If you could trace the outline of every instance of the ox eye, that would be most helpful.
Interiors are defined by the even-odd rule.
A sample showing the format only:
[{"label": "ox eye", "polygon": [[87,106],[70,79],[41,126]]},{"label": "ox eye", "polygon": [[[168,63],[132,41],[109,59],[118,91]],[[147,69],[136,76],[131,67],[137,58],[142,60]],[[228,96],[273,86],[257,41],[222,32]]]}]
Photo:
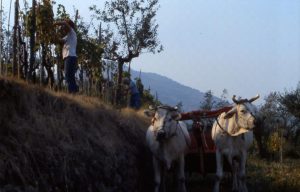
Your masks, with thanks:
[{"label": "ox eye", "polygon": [[244,113],[242,114],[246,113],[246,110],[241,110],[241,113]]}]

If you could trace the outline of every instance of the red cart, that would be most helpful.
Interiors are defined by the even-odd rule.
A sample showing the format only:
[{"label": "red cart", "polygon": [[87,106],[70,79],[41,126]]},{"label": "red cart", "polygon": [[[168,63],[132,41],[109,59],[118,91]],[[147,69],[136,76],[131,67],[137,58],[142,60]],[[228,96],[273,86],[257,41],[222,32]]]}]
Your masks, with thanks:
[{"label": "red cart", "polygon": [[[192,172],[196,172],[200,173],[204,175],[208,173],[215,173],[216,169],[215,156],[216,149],[213,141],[211,135],[211,131],[212,125],[214,121],[221,113],[229,111],[233,107],[229,106],[216,110],[209,111],[205,110],[194,111],[180,114],[182,115],[181,120],[191,120],[193,121],[191,130],[189,128],[189,133],[192,141],[188,151],[187,151],[185,159],[186,165],[186,171],[191,173]],[[224,170],[228,170],[227,166],[229,166],[225,164]]]}]

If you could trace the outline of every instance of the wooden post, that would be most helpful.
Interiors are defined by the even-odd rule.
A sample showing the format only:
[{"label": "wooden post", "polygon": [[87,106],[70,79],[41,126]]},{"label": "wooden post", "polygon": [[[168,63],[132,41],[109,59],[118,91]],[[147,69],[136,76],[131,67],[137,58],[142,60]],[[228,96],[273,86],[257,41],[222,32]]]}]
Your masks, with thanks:
[{"label": "wooden post", "polygon": [[3,25],[2,18],[3,7],[2,6],[2,0],[1,0],[0,5],[0,77],[2,74],[2,58],[3,58],[2,54],[3,40],[2,42],[3,37],[3,33],[2,26]]},{"label": "wooden post", "polygon": [[17,72],[18,58],[18,34],[19,18],[19,0],[16,0],[15,3],[15,13],[14,20],[13,37],[13,58],[12,75],[15,76],[16,76]]},{"label": "wooden post", "polygon": [[281,129],[279,129],[280,137],[280,162],[282,165],[283,159],[283,130]]},{"label": "wooden post", "polygon": [[36,24],[36,0],[32,0],[32,18],[30,26],[30,55],[29,72],[27,74],[27,81],[32,81],[33,79],[33,73],[32,75],[34,68],[33,68],[35,61],[35,42]]},{"label": "wooden post", "polygon": [[6,58],[5,73],[5,76],[7,76],[8,72],[9,56],[9,50],[10,34],[10,24],[11,8],[12,0],[10,2],[9,14],[8,19],[8,24],[7,31],[8,29],[7,34],[7,51],[6,49],[7,53]]},{"label": "wooden post", "polygon": [[122,93],[121,94],[122,89],[122,85],[123,65],[125,63],[119,60],[118,61],[118,72],[117,83],[117,87],[116,91],[115,100],[114,104],[118,107],[122,106],[121,105]]},{"label": "wooden post", "polygon": [[[102,67],[102,61],[103,60],[99,61],[98,72],[99,70],[99,80],[98,84],[100,84],[100,86],[97,90],[96,92],[100,92],[99,93],[100,98],[102,95],[102,88],[103,76],[102,72],[103,74]],[[98,36],[98,42],[101,47],[102,39],[102,26],[100,21]]]}]

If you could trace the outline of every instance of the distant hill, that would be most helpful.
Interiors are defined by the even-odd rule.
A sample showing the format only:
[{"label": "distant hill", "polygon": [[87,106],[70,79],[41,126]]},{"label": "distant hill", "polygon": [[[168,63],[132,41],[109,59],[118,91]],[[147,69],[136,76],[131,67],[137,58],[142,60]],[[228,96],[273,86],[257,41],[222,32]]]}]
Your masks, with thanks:
[{"label": "distant hill", "polygon": [[[199,109],[200,103],[203,99],[204,97],[204,93],[200,91],[190,87],[181,84],[171,79],[161,75],[153,73],[146,73],[142,72],[141,75],[142,82],[146,90],[150,87],[152,95],[158,94],[158,98],[162,103],[171,105],[175,105],[179,103],[180,102],[182,102],[184,111],[188,111],[195,110]],[[139,76],[139,72],[132,70],[132,75],[133,79]]]}]

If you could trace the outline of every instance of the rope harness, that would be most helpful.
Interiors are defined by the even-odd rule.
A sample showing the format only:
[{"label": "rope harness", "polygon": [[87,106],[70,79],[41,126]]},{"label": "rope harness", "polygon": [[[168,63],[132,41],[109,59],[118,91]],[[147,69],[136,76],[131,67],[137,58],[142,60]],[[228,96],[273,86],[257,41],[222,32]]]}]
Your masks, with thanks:
[{"label": "rope harness", "polygon": [[[180,129],[182,134],[183,134],[185,140],[185,144],[186,143],[188,147],[191,147],[191,143],[187,140],[189,140],[183,130],[178,120],[176,120],[176,127],[175,131],[171,134],[168,135],[167,133],[167,136],[165,139],[169,139],[173,137],[177,136],[178,127]],[[162,126],[162,130],[166,133],[165,126],[166,119],[165,118]],[[154,116],[151,121],[152,126],[154,126],[154,124],[156,120],[156,119]],[[169,114],[169,110],[166,115],[167,117]]]},{"label": "rope harness", "polygon": [[[219,121],[219,117],[217,118],[216,119],[217,124],[222,131],[222,135],[223,134],[231,136],[235,136],[242,135],[242,139],[244,139],[244,133],[236,134],[235,133],[237,133],[242,127],[239,123],[238,118],[238,114],[236,111],[234,115],[235,117],[235,121],[237,129],[234,133],[231,133],[228,131],[228,125],[229,121],[227,118],[226,121],[225,128],[221,125]],[[238,105],[237,108],[239,107]],[[251,114],[253,117],[252,113]],[[215,131],[216,133],[216,128]],[[238,109],[237,110],[238,112]]]}]

